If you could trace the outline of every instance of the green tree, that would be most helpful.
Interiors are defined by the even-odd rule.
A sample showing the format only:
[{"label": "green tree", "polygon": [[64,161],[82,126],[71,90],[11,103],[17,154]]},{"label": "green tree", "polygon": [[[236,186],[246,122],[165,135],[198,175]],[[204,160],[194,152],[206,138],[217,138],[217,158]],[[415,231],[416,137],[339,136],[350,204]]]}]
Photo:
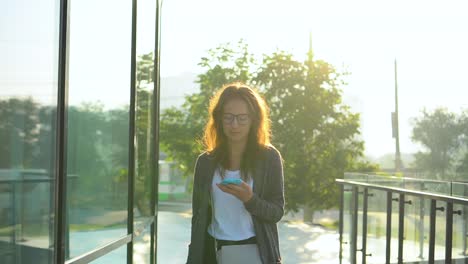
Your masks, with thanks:
[{"label": "green tree", "polygon": [[415,158],[415,167],[428,173],[428,175],[442,180],[447,174],[453,170],[453,164],[458,148],[461,131],[458,117],[444,108],[438,108],[431,112],[423,109],[422,116],[414,119],[414,125],[412,133],[412,140],[419,143],[426,148],[426,151],[416,153]]},{"label": "green tree", "polygon": [[30,168],[33,166],[34,156],[37,151],[35,151],[39,134],[39,119],[38,112],[40,108],[39,104],[31,98],[12,98],[0,101],[0,168],[13,168],[17,169]]},{"label": "green tree", "polygon": [[179,163],[186,175],[192,174],[195,158],[201,149],[196,140],[200,138],[205,124],[209,98],[224,84],[234,81],[241,81],[259,88],[265,97],[271,109],[273,144],[279,148],[285,161],[285,186],[287,209],[296,210],[304,204],[313,209],[324,209],[337,204],[338,189],[334,179],[342,177],[345,170],[372,169],[372,165],[358,160],[362,157],[363,142],[357,139],[359,132],[359,115],[351,113],[348,107],[341,102],[341,86],[345,85],[340,74],[327,62],[313,59],[311,51],[305,62],[295,60],[292,55],[284,52],[276,52],[271,55],[265,55],[259,67],[247,49],[247,45],[240,41],[236,50],[227,45],[211,50],[208,57],[202,58],[200,65],[207,71],[199,76],[200,92],[187,97],[185,103],[181,109],[172,108],[165,111],[161,119],[161,142],[168,155]]},{"label": "green tree", "polygon": [[152,137],[152,125],[156,120],[153,116],[153,87],[155,79],[154,72],[154,61],[153,52],[138,56],[137,63],[137,69],[136,73],[137,77],[136,89],[135,140],[136,138],[135,161],[135,205],[142,217],[151,215],[151,209],[150,205],[152,181],[151,169],[153,162],[158,162],[151,159],[153,142]]},{"label": "green tree", "polygon": [[284,52],[277,52],[265,58],[255,80],[262,89],[271,109],[272,128],[274,137],[274,143],[280,150],[285,161],[285,190],[288,209],[297,210],[301,205],[306,205],[305,220],[312,220],[313,211],[328,208],[337,204],[338,190],[335,178],[342,178],[345,171],[353,169],[364,164],[357,161],[363,154],[363,142],[356,139],[359,134],[359,115],[351,113],[348,106],[341,103],[341,86],[345,84],[342,80],[342,75],[335,70],[333,66],[324,61],[314,60],[311,50],[307,59],[304,63],[293,59],[292,55]]}]

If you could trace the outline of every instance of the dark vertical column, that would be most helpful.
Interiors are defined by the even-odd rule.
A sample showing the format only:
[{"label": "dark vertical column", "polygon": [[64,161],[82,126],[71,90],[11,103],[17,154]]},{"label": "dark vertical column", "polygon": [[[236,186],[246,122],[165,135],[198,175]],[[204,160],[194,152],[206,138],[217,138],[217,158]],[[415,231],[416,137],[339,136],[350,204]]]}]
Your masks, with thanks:
[{"label": "dark vertical column", "polygon": [[55,158],[54,211],[55,218],[54,221],[55,236],[54,251],[54,262],[58,264],[65,261],[68,253],[67,242],[68,239],[66,205],[67,193],[66,172],[67,174],[66,163],[67,157],[66,153],[67,131],[68,88],[68,66],[69,22],[69,7],[68,0],[60,0],[59,44],[58,81],[57,102],[56,123]]},{"label": "dark vertical column", "polygon": [[340,189],[339,214],[339,263],[341,264],[342,262],[342,251],[343,245],[342,247],[343,239],[343,221],[344,201],[344,189],[345,191],[344,185],[340,185]]},{"label": "dark vertical column", "polygon": [[[134,205],[135,169],[135,132],[136,92],[136,45],[137,23],[137,0],[132,0],[132,24],[131,47],[131,63],[130,94],[129,129],[129,140],[128,149],[129,153],[128,157],[129,161],[128,168],[128,209],[127,230],[128,234],[133,234],[134,230],[134,218],[133,209]],[[133,263],[133,238],[127,245],[127,264]]]},{"label": "dark vertical column", "polygon": [[429,225],[430,223],[429,229],[430,227],[429,236],[429,264],[434,264],[435,246],[435,236],[436,216],[436,200],[432,199],[431,198],[430,216],[430,220]]},{"label": "dark vertical column", "polygon": [[153,169],[152,180],[153,178],[152,191],[152,215],[154,215],[154,220],[151,229],[151,263],[157,263],[157,242],[158,220],[158,212],[157,208],[159,195],[158,187],[159,181],[159,134],[160,112],[160,46],[161,41],[160,37],[161,17],[161,7],[162,1],[156,0],[156,8],[155,31],[154,72],[154,81],[153,104],[153,137],[153,145],[151,149],[154,149]]},{"label": "dark vertical column", "polygon": [[401,193],[400,192],[399,201],[399,217],[398,236],[398,263],[403,263],[403,247],[404,231],[404,227],[405,201],[405,194]]},{"label": "dark vertical column", "polygon": [[357,186],[353,186],[352,190],[353,196],[353,201],[352,206],[353,210],[351,226],[351,230],[350,253],[350,260],[351,264],[356,264],[357,241],[358,216],[358,188]]},{"label": "dark vertical column", "polygon": [[391,236],[392,214],[392,193],[391,191],[387,191],[387,209],[386,228],[386,263],[388,264],[390,263],[391,245]]},{"label": "dark vertical column", "polygon": [[367,250],[366,252],[367,242],[367,219],[368,199],[368,188],[364,188],[363,197],[363,210],[362,236],[362,264],[366,264]]},{"label": "dark vertical column", "polygon": [[445,263],[449,263],[450,264],[452,260],[452,245],[453,225],[453,203],[451,202],[447,202],[446,219],[446,233],[445,254]]},{"label": "dark vertical column", "polygon": [[21,262],[21,254],[17,254],[15,249],[17,241],[18,240],[16,236],[17,236],[16,232],[17,220],[17,212],[16,208],[17,208],[16,202],[17,182],[15,181],[10,182],[11,188],[11,205],[10,203],[12,215],[11,218],[10,226],[15,227],[11,229],[11,234],[10,238],[11,247],[14,247],[12,257],[13,255],[13,263],[16,263]]}]

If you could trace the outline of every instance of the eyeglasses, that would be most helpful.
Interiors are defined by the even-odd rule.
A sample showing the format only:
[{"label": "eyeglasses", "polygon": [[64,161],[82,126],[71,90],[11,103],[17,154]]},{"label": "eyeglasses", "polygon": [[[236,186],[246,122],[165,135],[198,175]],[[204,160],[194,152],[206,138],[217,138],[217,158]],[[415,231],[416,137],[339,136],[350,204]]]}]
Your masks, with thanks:
[{"label": "eyeglasses", "polygon": [[223,123],[227,125],[231,125],[234,120],[235,119],[236,119],[238,124],[241,125],[247,125],[250,119],[249,116],[249,114],[241,114],[235,115],[230,113],[226,113],[224,114],[223,115]]}]

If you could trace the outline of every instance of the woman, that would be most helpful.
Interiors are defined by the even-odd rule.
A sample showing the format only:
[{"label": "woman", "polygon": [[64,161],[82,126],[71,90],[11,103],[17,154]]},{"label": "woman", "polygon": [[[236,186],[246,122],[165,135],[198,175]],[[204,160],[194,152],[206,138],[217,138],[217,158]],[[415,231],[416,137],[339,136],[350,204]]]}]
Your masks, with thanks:
[{"label": "woman", "polygon": [[[277,225],[275,224],[282,218],[284,211],[284,192],[282,159],[280,154],[270,143],[270,124],[267,105],[258,93],[242,83],[233,83],[223,87],[210,101],[209,120],[205,129],[204,140],[206,151],[198,157],[195,168],[192,205],[192,228],[187,263],[201,264],[212,263],[226,263],[239,261],[238,256],[250,256],[246,263],[281,263]],[[238,254],[234,257],[225,255],[234,250],[251,250],[253,246],[255,251],[252,257],[252,251]],[[225,179],[241,179],[241,184],[220,184]]]}]

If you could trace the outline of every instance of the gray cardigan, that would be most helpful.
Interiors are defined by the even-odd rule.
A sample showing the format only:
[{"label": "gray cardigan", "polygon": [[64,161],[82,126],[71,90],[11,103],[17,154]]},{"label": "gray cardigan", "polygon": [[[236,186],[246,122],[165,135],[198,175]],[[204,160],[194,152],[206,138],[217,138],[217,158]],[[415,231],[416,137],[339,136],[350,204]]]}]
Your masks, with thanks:
[{"label": "gray cardigan", "polygon": [[[253,192],[253,196],[248,202],[244,203],[245,207],[252,216],[258,246],[261,259],[263,264],[282,263],[279,248],[279,243],[277,225],[284,213],[284,184],[282,159],[280,153],[273,146],[269,146],[263,151],[252,175],[254,183]],[[191,244],[190,242],[187,263],[190,264],[207,264],[216,263],[214,241],[207,232],[208,225],[210,224],[212,211],[211,208],[211,195],[210,188],[216,165],[212,156],[204,152],[198,157],[195,168],[192,204],[192,213]]]}]

